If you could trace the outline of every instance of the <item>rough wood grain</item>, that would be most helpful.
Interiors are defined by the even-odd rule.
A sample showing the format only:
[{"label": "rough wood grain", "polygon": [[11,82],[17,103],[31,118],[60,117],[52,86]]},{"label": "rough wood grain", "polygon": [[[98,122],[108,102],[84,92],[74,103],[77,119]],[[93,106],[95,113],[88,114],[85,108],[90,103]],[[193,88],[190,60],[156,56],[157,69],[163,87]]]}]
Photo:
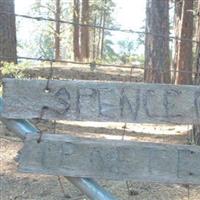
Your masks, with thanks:
[{"label": "rough wood grain", "polygon": [[49,82],[50,92],[44,92],[48,81],[42,80],[23,80],[5,79],[4,82],[4,92],[3,90],[4,106],[3,117],[10,118],[24,118],[28,119],[33,118],[38,118],[42,115],[43,119],[61,119],[74,120],[97,121],[135,122],[140,123],[168,123],[191,124],[200,124],[200,86],[181,86],[158,84],[130,83],[114,82],[80,81],[74,80],[62,81],[54,80]]},{"label": "rough wood grain", "polygon": [[19,171],[29,173],[39,173],[44,174],[65,176],[82,177],[87,177],[101,179],[122,180],[145,181],[152,182],[171,183],[200,184],[200,147],[196,146],[180,145],[165,145],[149,143],[144,143],[125,141],[101,140],[75,138],[58,135],[43,134],[41,143],[37,143],[38,136],[32,136],[27,138],[20,159]]}]

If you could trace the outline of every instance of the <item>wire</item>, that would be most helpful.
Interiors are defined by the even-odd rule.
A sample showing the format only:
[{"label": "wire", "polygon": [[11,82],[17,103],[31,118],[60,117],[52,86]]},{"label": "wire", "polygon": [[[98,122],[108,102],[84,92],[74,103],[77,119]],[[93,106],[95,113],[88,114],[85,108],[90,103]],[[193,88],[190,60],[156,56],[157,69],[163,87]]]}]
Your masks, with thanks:
[{"label": "wire", "polygon": [[[132,69],[130,68],[145,70],[149,70],[156,71],[161,74],[169,72],[179,72],[188,74],[192,74],[197,75],[198,73],[198,72],[183,70],[177,70],[173,69],[165,70],[161,70],[160,68],[146,67],[145,68],[141,65],[127,65],[109,64],[103,63],[85,62],[77,61],[65,60],[61,60],[45,58],[39,58],[29,57],[21,56],[17,56],[17,59],[26,60],[38,61],[47,62],[53,62],[51,63],[57,62],[69,64],[84,65],[91,65],[91,63],[95,64],[96,66],[103,67],[115,67],[127,69]],[[6,60],[10,60],[15,58],[13,57],[8,57],[0,56],[0,61]]]},{"label": "wire", "polygon": [[152,36],[164,38],[169,40],[186,41],[199,44],[199,41],[193,40],[192,40],[189,38],[181,38],[174,36],[168,36],[156,33],[149,32],[143,31],[137,31],[130,29],[124,29],[112,27],[103,27],[98,25],[88,24],[77,23],[72,21],[61,20],[57,20],[52,18],[39,16],[33,16],[21,14],[17,14],[6,12],[0,12],[0,14],[11,15],[15,15],[13,16],[29,19],[33,19],[39,21],[44,21],[59,22],[65,24],[67,24],[81,26],[92,28],[96,28],[110,31],[121,32],[133,34],[154,35]]},{"label": "wire", "polygon": [[[116,67],[129,68],[136,67],[141,68],[138,64],[137,66],[133,65],[123,65],[125,66],[114,64],[99,63],[93,62],[83,62],[79,61],[65,60],[59,59],[58,61],[58,59],[42,58],[29,57],[21,56],[17,56],[17,59],[26,60],[38,61],[47,62],[53,62],[51,63],[57,62],[69,64],[75,64],[90,65],[91,63],[97,66],[106,67]],[[10,59],[14,59],[14,57],[10,57],[0,56],[0,59],[5,60],[5,61]]]}]

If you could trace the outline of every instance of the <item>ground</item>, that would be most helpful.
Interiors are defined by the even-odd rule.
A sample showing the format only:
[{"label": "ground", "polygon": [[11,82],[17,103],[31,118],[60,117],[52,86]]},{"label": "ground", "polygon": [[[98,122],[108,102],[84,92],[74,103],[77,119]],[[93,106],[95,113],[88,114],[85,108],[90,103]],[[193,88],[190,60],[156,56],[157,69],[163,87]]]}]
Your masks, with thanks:
[{"label": "ground", "polygon": [[[0,200],[62,200],[66,199],[73,200],[82,200],[87,198],[63,177],[60,178],[64,189],[64,194],[57,177],[53,176],[47,176],[23,174],[17,172],[17,163],[16,158],[17,152],[23,147],[23,142],[19,139],[15,137],[13,133],[10,132],[0,123]],[[46,132],[55,132],[59,134],[66,134],[75,135],[83,137],[89,137],[113,139],[119,139],[139,141],[178,144],[176,143],[187,144],[191,143],[190,139],[191,131],[191,126],[155,125],[128,124],[124,131],[124,123],[98,123],[84,122],[58,121],[55,127],[53,122],[41,121],[40,122],[34,121],[32,122],[43,131]],[[130,199],[137,200],[188,200],[188,195],[190,200],[200,200],[200,186],[192,186],[180,185],[168,185],[152,183],[129,183],[132,194],[129,196],[125,181],[119,182],[120,181],[115,182],[102,180],[97,180],[101,185],[119,199],[126,200]],[[89,67],[62,66],[55,65],[54,68],[53,78],[59,78],[63,79],[67,78],[78,79],[89,79],[127,81],[142,81],[142,70],[134,69],[131,74],[130,69],[110,68],[99,68],[92,72]],[[26,76],[45,78],[48,76],[49,68],[45,66],[37,67],[26,69]]]}]

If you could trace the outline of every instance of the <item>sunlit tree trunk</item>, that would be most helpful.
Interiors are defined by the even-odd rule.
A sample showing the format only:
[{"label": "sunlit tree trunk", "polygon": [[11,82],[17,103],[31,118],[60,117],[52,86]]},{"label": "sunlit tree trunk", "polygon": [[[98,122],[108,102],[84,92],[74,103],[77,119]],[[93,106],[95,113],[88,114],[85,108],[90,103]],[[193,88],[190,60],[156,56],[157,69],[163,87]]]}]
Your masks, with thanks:
[{"label": "sunlit tree trunk", "polygon": [[61,9],[60,0],[56,0],[56,7],[55,18],[56,22],[55,37],[54,35],[55,39],[55,58],[56,60],[60,60],[61,56],[60,45],[61,40],[60,37],[61,30],[60,29],[60,23]]},{"label": "sunlit tree trunk", "polygon": [[[182,7],[183,1],[181,0],[175,0],[175,5],[174,22],[174,29],[175,35],[178,39],[179,35],[181,26],[181,19]],[[175,40],[175,49],[173,61],[173,68],[174,70],[172,83],[175,83],[176,75],[177,66],[178,58],[178,49],[179,41],[177,40]]]},{"label": "sunlit tree trunk", "polygon": [[[182,41],[178,41],[177,48],[174,50],[177,52],[176,65],[177,63],[176,70],[177,70],[175,83],[178,84],[192,84],[192,73],[188,73],[188,72],[192,72],[192,43],[191,41],[181,40]],[[179,31],[179,35],[178,33],[179,38],[186,38],[190,40],[194,39],[193,38],[193,12],[192,14],[193,6],[193,0],[183,0],[182,2],[181,17]]]},{"label": "sunlit tree trunk", "polygon": [[[98,30],[98,36],[97,40],[98,38],[97,49],[97,57],[100,58],[101,46],[102,31],[102,30],[100,27]],[[100,16],[99,25],[99,26],[103,26],[102,25],[103,20],[104,8],[101,8]]]},{"label": "sunlit tree trunk", "polygon": [[102,30],[101,45],[101,52],[100,50],[101,54],[101,57],[99,58],[103,59],[104,50],[104,46],[105,32],[106,17],[106,9],[107,5],[105,4],[107,4],[107,0],[104,0],[103,16],[102,19],[102,28],[103,26]]},{"label": "sunlit tree trunk", "polygon": [[[93,37],[92,48],[92,58],[94,62],[96,59],[97,54],[96,47],[96,28],[94,27],[92,32],[93,36],[91,37]],[[96,25],[96,21],[97,21],[95,16],[94,23],[95,27]]]},{"label": "sunlit tree trunk", "polygon": [[170,70],[169,47],[169,1],[167,0],[147,0],[146,15],[146,31],[150,34],[146,34],[145,43],[145,67],[144,80],[145,82],[162,83],[170,83]]},{"label": "sunlit tree trunk", "polygon": [[80,26],[78,25],[80,21],[79,18],[80,20],[80,1],[78,0],[74,0],[73,18],[74,23],[73,40],[73,46],[74,56],[74,60],[80,60],[81,57],[80,52]]},{"label": "sunlit tree trunk", "polygon": [[[88,60],[90,56],[90,50],[89,46],[90,48],[89,39],[90,41],[89,32],[89,27],[87,26],[82,26],[81,29],[81,56],[83,60]],[[82,15],[81,20],[82,24],[87,25],[89,24],[89,0],[82,0]]]},{"label": "sunlit tree trunk", "polygon": [[[195,77],[194,84],[199,85],[200,85],[200,0],[197,0],[197,8],[198,6],[197,12],[197,16],[196,16],[197,18],[196,23],[195,27],[196,25],[196,39],[199,43],[196,46],[196,61],[195,65],[196,70],[195,70],[196,72]],[[194,125],[193,128],[193,140],[195,144],[200,145],[200,125]]]}]

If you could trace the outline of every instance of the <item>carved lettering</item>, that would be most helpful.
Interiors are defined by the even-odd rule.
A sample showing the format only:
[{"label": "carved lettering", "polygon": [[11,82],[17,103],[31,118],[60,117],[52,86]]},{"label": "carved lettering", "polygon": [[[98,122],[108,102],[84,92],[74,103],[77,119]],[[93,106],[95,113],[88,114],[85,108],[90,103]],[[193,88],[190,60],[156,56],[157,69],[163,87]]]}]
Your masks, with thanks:
[{"label": "carved lettering", "polygon": [[169,89],[164,92],[163,101],[163,105],[165,109],[165,116],[166,118],[170,118],[181,117],[182,115],[178,113],[176,114],[172,114],[178,103],[177,99],[175,98],[180,95],[181,95],[181,91],[180,91],[173,89]]},{"label": "carved lettering", "polygon": [[61,155],[62,154],[60,154],[55,157],[54,151],[55,152],[60,152],[61,150],[61,146],[57,144],[54,144],[53,142],[51,143],[45,143],[43,146],[42,162],[42,166],[43,166],[47,169],[55,169],[60,166],[61,161],[62,163]]},{"label": "carved lettering", "polygon": [[[176,108],[178,105],[177,97],[181,95],[182,94],[181,91],[179,91],[175,89],[171,89],[163,91],[163,95],[161,92],[161,95],[158,91],[152,90],[148,90],[144,93],[143,98],[143,104],[146,115],[150,118],[154,118],[154,119],[158,118],[163,121],[167,121],[168,119],[173,118],[182,117],[182,115],[181,113],[177,113]],[[156,107],[151,107],[154,105]]]},{"label": "carved lettering", "polygon": [[90,154],[90,162],[93,169],[94,167],[94,169],[102,171],[103,168],[104,170],[104,159],[99,148],[94,147]]},{"label": "carved lettering", "polygon": [[74,156],[70,156],[73,155],[76,149],[76,146],[73,144],[69,142],[66,142],[62,144],[61,147],[60,153],[61,155],[61,161],[60,166],[62,167],[66,167],[70,165],[70,159]]},{"label": "carved lettering", "polygon": [[151,101],[153,101],[153,97],[156,97],[155,92],[154,90],[148,90],[144,93],[143,98],[143,104],[146,115],[150,118],[155,118],[159,116],[153,113],[151,113],[150,108],[152,105],[151,106]]},{"label": "carved lettering", "polygon": [[[127,113],[125,111],[125,107],[127,107],[127,111],[130,112],[134,121],[137,120],[138,113],[140,106],[140,89],[135,90],[131,90],[131,97],[134,97],[133,100],[134,100],[133,104],[132,101],[127,97],[126,90],[124,87],[121,91],[120,104],[120,114],[121,118],[125,118],[127,117]],[[136,95],[136,96],[135,98],[134,96],[134,92]]]},{"label": "carved lettering", "polygon": [[14,80],[4,80],[4,86],[5,84],[3,95],[4,101],[3,109],[1,116],[5,118],[17,119],[22,117],[28,119],[39,118],[55,120],[66,120],[95,121],[99,121],[137,123],[153,123],[157,124],[161,123],[190,124],[200,124],[200,87],[183,85],[178,86],[167,84],[128,83],[85,81],[78,80],[70,81],[51,81],[50,91],[44,91],[44,87],[46,86],[46,81],[42,80]]},{"label": "carved lettering", "polygon": [[62,106],[63,104],[63,108],[61,109],[56,109],[52,108],[51,110],[52,110],[58,114],[62,115],[66,114],[69,111],[70,107],[70,103],[71,105],[70,101],[71,97],[69,92],[68,92],[66,88],[62,88],[60,89],[55,93],[55,97]]},{"label": "carved lettering", "polygon": [[177,166],[178,168],[177,167],[178,174],[176,175],[180,178],[185,177],[187,176],[191,178],[193,177],[197,179],[199,179],[200,177],[200,169],[198,164],[200,161],[200,156],[199,152],[196,152],[192,150],[186,149],[180,149],[182,150],[178,150],[179,162]]},{"label": "carved lettering", "polygon": [[[177,165],[173,165],[177,162],[177,157],[173,156],[172,154],[173,152],[168,151],[170,150],[155,150],[151,148],[147,148],[146,150],[148,150],[148,170],[149,174],[154,175],[158,174],[167,175],[165,176],[169,175],[169,172],[173,172],[175,175],[177,171],[176,166]],[[171,160],[171,163],[167,161]],[[162,170],[165,168],[165,171]],[[171,164],[172,162],[173,164]]]},{"label": "carved lettering", "polygon": [[118,107],[116,104],[115,99],[116,101],[115,96],[116,96],[114,90],[112,89],[102,88],[97,90],[98,94],[98,111],[99,117],[111,118],[115,117]]},{"label": "carved lettering", "polygon": [[77,112],[78,116],[86,116],[92,112],[95,115],[97,115],[97,106],[98,108],[97,99],[97,90],[93,88],[78,88],[77,91],[76,109],[76,114]]}]

